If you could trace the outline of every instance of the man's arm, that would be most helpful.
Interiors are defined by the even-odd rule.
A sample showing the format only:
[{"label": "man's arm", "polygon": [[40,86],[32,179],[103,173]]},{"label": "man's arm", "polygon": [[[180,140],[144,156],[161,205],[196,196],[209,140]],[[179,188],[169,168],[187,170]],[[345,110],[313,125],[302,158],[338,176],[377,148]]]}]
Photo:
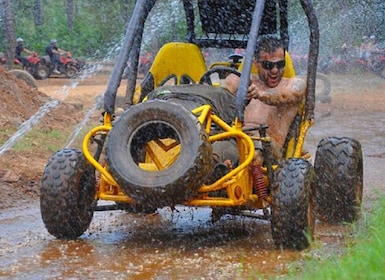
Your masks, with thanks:
[{"label": "man's arm", "polygon": [[23,51],[29,54],[33,54],[34,53],[26,48],[24,48]]},{"label": "man's arm", "polygon": [[292,78],[285,81],[287,82],[274,88],[266,88],[263,90],[259,89],[257,85],[253,84],[249,87],[248,95],[246,96],[250,99],[253,98],[258,99],[264,103],[268,105],[276,106],[284,104],[296,104],[302,101],[305,95],[306,88],[306,84],[302,79],[298,78]]}]

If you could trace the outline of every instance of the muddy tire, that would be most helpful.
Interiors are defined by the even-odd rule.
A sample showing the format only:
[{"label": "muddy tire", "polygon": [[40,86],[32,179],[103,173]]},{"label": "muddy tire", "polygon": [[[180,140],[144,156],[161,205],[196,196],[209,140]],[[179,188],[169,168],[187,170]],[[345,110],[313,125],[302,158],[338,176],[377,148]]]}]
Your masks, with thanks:
[{"label": "muddy tire", "polygon": [[[196,195],[198,188],[202,185],[211,169],[212,148],[202,127],[198,120],[191,112],[177,104],[165,101],[156,100],[141,103],[131,107],[120,116],[109,133],[106,145],[106,153],[108,165],[112,175],[124,192],[136,201],[138,205],[143,204],[143,208],[157,208],[182,203]],[[140,168],[139,163],[144,161],[145,151],[148,141],[165,138],[172,139],[181,147],[171,164],[163,169],[150,171]]]},{"label": "muddy tire", "polygon": [[40,63],[36,65],[35,74],[34,72],[34,77],[37,79],[43,80],[48,78],[50,75],[50,70],[48,66],[42,63]]},{"label": "muddy tire", "polygon": [[316,91],[316,101],[323,103],[330,103],[331,101],[331,83],[327,76],[325,74],[317,72],[316,77],[316,82],[320,87],[321,89]]},{"label": "muddy tire", "polygon": [[37,88],[37,84],[35,79],[34,78],[29,72],[22,70],[16,69],[12,69],[14,70],[10,70],[10,73],[14,74],[18,79],[21,79],[25,81],[29,86],[33,88]]},{"label": "muddy tire", "polygon": [[379,63],[377,67],[376,73],[378,73],[378,74],[381,78],[385,79],[385,61],[384,61],[380,63]]},{"label": "muddy tire", "polygon": [[282,249],[289,249],[302,250],[309,246],[314,234],[315,220],[314,210],[315,198],[315,181],[314,170],[311,164],[305,160],[301,159],[287,159],[281,163],[275,174],[275,180],[272,186],[272,203],[271,224],[272,236],[276,247]]},{"label": "muddy tire", "polygon": [[82,235],[89,226],[93,216],[93,210],[92,205],[94,201],[96,189],[95,188],[95,175],[94,168],[88,163],[79,150],[69,149],[65,149],[59,151],[52,156],[46,166],[43,174],[41,187],[40,204],[41,213],[44,224],[50,234],[60,239],[74,239]]},{"label": "muddy tire", "polygon": [[65,74],[67,78],[72,78],[78,73],[78,69],[75,66],[71,65],[66,68],[66,72]]},{"label": "muddy tire", "polygon": [[317,217],[322,221],[335,224],[346,222],[351,223],[359,218],[362,200],[363,186],[363,160],[361,146],[359,142],[353,139],[345,137],[329,137],[321,140],[317,148],[314,165],[317,179],[317,200],[316,207]]}]

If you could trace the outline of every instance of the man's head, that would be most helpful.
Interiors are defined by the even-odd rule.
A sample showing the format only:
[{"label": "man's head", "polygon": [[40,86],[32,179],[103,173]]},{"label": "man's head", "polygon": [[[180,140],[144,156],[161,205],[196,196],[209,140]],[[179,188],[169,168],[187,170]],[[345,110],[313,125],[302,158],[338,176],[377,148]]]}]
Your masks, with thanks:
[{"label": "man's head", "polygon": [[50,43],[53,45],[56,45],[57,41],[56,39],[51,39]]},{"label": "man's head", "polygon": [[373,42],[377,41],[376,40],[376,37],[373,35],[370,36],[370,41]]},{"label": "man's head", "polygon": [[282,78],[285,65],[285,52],[282,40],[278,36],[271,34],[267,35],[262,35],[258,37],[256,49],[255,54],[256,62],[258,70],[258,75],[261,81],[262,81],[269,87],[275,87],[278,85]]},{"label": "man's head", "polygon": [[23,43],[23,39],[19,37],[19,38],[16,39],[16,41],[18,44],[22,44]]}]

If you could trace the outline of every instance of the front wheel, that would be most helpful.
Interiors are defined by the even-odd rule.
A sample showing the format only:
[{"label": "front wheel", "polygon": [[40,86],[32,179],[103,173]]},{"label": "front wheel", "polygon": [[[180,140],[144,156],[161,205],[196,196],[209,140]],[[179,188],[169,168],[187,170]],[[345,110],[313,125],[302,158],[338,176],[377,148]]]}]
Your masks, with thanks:
[{"label": "front wheel", "polygon": [[93,210],[92,205],[94,201],[96,192],[95,183],[95,174],[94,169],[86,160],[80,150],[70,149],[65,149],[59,151],[52,156],[45,168],[42,179],[41,185],[40,208],[43,221],[49,233],[60,239],[74,239],[80,236],[89,226],[93,216]]},{"label": "front wheel", "polygon": [[71,65],[67,67],[65,73],[66,77],[68,78],[72,78],[77,74],[78,70],[75,66]]},{"label": "front wheel", "polygon": [[317,148],[314,165],[316,173],[317,183],[317,206],[316,204],[317,215],[320,220],[331,223],[352,222],[359,218],[360,210],[362,201],[363,185],[363,160],[360,142],[353,139],[345,137],[329,137],[321,140]]},{"label": "front wheel", "polygon": [[381,61],[383,62],[378,63],[376,67],[376,72],[381,78],[385,79],[385,61]]},{"label": "front wheel", "polygon": [[272,188],[272,203],[271,226],[273,240],[277,248],[302,250],[309,246],[314,234],[315,221],[314,208],[315,193],[314,172],[312,165],[304,159],[287,159],[281,163],[275,174],[275,179]]},{"label": "front wheel", "polygon": [[34,71],[34,77],[41,80],[46,79],[50,76],[50,70],[48,66],[42,63],[38,63]]}]

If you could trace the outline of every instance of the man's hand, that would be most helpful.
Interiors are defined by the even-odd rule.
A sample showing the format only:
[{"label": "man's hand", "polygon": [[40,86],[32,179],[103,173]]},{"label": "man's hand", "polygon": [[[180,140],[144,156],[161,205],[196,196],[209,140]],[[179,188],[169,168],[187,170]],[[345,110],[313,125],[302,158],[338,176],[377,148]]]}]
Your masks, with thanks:
[{"label": "man's hand", "polygon": [[258,88],[255,84],[251,84],[248,89],[247,98],[247,99],[251,100],[249,99],[255,98],[253,99],[258,99],[260,95],[260,90]]}]

